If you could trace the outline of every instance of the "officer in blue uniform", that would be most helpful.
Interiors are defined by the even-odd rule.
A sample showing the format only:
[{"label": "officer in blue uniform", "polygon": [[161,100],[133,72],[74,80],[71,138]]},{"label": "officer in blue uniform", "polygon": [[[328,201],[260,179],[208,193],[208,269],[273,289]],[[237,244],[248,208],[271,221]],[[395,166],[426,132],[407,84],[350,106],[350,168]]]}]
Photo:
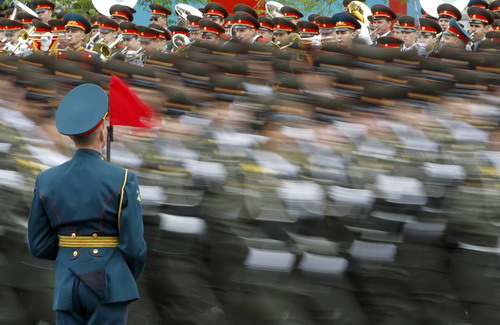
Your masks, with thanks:
[{"label": "officer in blue uniform", "polygon": [[138,183],[134,173],[106,162],[101,155],[107,139],[106,123],[108,97],[100,87],[90,84],[84,84],[75,88],[65,96],[56,113],[56,125],[60,133],[70,136],[77,149],[72,159],[63,164],[40,173],[36,179],[28,227],[29,249],[35,257],[56,260],[56,276],[54,304],[58,324],[126,324],[129,303],[139,298],[136,282],[144,266],[146,257],[146,246],[143,236],[143,223]]}]

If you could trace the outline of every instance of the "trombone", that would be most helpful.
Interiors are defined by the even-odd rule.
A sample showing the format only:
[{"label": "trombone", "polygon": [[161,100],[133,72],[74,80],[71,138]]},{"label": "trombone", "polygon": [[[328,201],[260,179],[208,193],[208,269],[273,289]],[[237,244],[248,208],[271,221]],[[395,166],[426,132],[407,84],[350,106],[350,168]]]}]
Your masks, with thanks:
[{"label": "trombone", "polygon": [[30,38],[32,38],[34,34],[34,26],[33,26],[28,30],[22,30],[19,32],[18,41],[16,44],[8,49],[1,49],[0,53],[9,54],[13,54],[21,45],[26,44],[30,41]]}]

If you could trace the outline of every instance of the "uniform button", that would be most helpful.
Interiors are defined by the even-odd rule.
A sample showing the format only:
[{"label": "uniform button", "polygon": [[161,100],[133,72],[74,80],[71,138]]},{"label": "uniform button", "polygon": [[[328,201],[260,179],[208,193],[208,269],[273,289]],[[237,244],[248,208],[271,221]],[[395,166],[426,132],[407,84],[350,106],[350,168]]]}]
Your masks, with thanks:
[{"label": "uniform button", "polygon": [[73,250],[73,255],[75,258],[78,254],[78,251],[76,250],[74,252]]},{"label": "uniform button", "polygon": [[93,251],[93,254],[98,254],[99,252],[99,250],[97,249],[93,249],[92,253]]},{"label": "uniform button", "polygon": [[92,235],[93,237],[97,237],[98,236],[97,233],[93,233]]},{"label": "uniform button", "polygon": [[76,237],[76,233],[73,233],[72,232],[71,237],[75,238],[73,237]]}]

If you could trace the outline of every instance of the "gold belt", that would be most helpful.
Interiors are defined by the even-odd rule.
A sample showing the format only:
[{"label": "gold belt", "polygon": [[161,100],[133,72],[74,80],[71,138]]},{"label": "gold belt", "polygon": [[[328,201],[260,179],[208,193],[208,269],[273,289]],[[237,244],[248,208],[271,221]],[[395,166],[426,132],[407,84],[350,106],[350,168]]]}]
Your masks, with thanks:
[{"label": "gold belt", "polygon": [[119,237],[113,236],[59,236],[59,246],[62,247],[118,247],[118,241]]}]

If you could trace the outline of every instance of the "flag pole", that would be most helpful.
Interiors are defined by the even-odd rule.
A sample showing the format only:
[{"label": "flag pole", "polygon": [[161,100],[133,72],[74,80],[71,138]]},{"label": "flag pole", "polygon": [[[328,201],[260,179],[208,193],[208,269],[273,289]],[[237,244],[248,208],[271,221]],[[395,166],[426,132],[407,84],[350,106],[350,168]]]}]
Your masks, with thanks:
[{"label": "flag pole", "polygon": [[106,148],[106,159],[109,163],[110,162],[111,154],[111,142],[113,142],[113,126],[111,125],[107,127],[108,129],[107,141]]}]

